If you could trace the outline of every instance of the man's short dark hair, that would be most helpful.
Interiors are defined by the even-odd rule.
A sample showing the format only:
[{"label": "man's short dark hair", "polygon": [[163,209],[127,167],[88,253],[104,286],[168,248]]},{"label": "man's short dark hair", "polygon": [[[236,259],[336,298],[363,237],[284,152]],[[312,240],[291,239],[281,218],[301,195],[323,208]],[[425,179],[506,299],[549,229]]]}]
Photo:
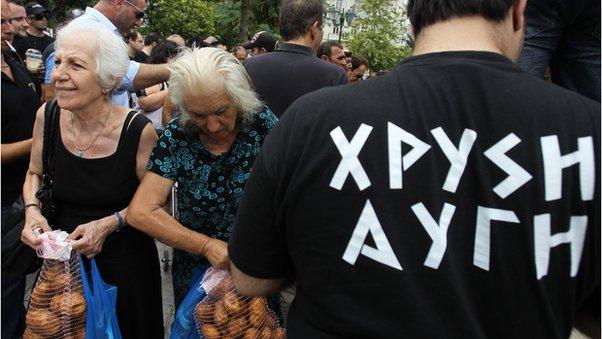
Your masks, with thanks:
[{"label": "man's short dark hair", "polygon": [[322,26],[325,11],[323,1],[321,0],[283,0],[282,3],[279,15],[279,26],[282,38],[285,41],[291,40],[305,35],[309,30],[312,24],[317,21]]},{"label": "man's short dark hair", "polygon": [[409,0],[407,6],[408,16],[413,27],[416,37],[423,28],[438,22],[444,21],[454,17],[460,17],[474,15],[479,15],[489,20],[499,22],[505,19],[510,8],[518,0]]},{"label": "man's short dark hair", "polygon": [[172,41],[164,40],[160,40],[157,44],[153,49],[149,57],[148,63],[153,64],[161,64],[166,63],[168,58],[174,58],[181,50],[179,45]]},{"label": "man's short dark hair", "polygon": [[160,41],[163,40],[161,34],[156,32],[150,32],[146,34],[144,38],[144,44],[145,46],[149,46],[152,44]]},{"label": "man's short dark hair", "polygon": [[129,30],[127,33],[123,34],[123,37],[126,43],[133,40],[137,40],[139,32],[135,30]]},{"label": "man's short dark hair", "polygon": [[328,41],[321,43],[317,50],[316,54],[319,59],[322,55],[326,55],[329,59],[332,55],[332,47],[337,47],[341,49],[342,51],[343,47],[343,46],[337,42],[335,41]]},{"label": "man's short dark hair", "polygon": [[352,69],[354,70],[358,68],[362,65],[363,65],[367,68],[369,68],[369,63],[367,59],[360,55],[359,55],[355,54],[357,55],[352,55],[351,58]]}]

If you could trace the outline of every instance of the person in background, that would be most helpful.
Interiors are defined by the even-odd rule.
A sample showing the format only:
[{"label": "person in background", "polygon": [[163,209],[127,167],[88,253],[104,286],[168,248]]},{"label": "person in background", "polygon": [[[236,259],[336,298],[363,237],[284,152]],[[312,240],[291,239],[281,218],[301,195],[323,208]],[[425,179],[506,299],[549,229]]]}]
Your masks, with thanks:
[{"label": "person in background", "polygon": [[328,62],[332,63],[341,67],[347,72],[347,58],[343,50],[343,46],[335,41],[327,41],[322,43],[321,43],[316,52],[316,56],[321,59]]},{"label": "person in background", "polygon": [[53,85],[57,89],[58,127],[53,136],[56,142],[52,191],[55,211],[48,220],[40,213],[39,202],[35,195],[42,183],[42,149],[44,118],[44,107],[39,108],[34,126],[32,152],[23,192],[26,209],[25,222],[21,238],[24,243],[35,249],[40,245],[40,239],[33,232],[39,227],[44,232],[59,228],[68,233],[73,248],[87,258],[95,258],[105,283],[118,287],[116,309],[120,332],[124,338],[163,338],[163,320],[160,271],[157,250],[153,239],[126,224],[127,206],[146,172],[145,167],[157,137],[148,119],[127,108],[111,102],[111,92],[117,88],[129,65],[127,46],[121,37],[101,25],[69,25],[57,34],[56,65],[52,75]]},{"label": "person in background", "polygon": [[529,73],[543,79],[548,71],[553,82],[565,88],[575,91],[592,99],[600,102],[601,80],[601,43],[601,4],[599,0],[582,0],[578,1],[566,0],[553,1],[545,0],[529,0],[527,4],[526,15],[527,24],[524,48],[518,62],[519,66]]},{"label": "person in background", "polygon": [[25,9],[21,1],[17,0],[9,0],[9,5],[12,15],[12,24],[15,30],[15,34],[13,40],[15,42],[28,36],[27,33],[29,26]]},{"label": "person in background", "polygon": [[248,53],[247,54],[247,49],[241,45],[237,45],[232,49],[232,53],[242,64],[246,60]]},{"label": "person in background", "polygon": [[144,45],[144,40],[142,36],[138,31],[132,30],[124,35],[124,39],[128,45],[128,55],[131,60],[142,63],[146,63],[147,59],[146,54],[142,52]]},{"label": "person in background", "polygon": [[276,49],[277,40],[275,36],[271,32],[265,31],[259,31],[248,41],[241,45],[247,50],[251,50],[250,55],[251,57],[260,55],[272,52]]},{"label": "person in background", "polygon": [[349,82],[353,82],[358,81],[363,79],[366,72],[369,67],[369,63],[368,63],[367,59],[360,55],[355,54],[351,58],[351,65],[352,65],[351,69],[348,73]]},{"label": "person in background", "polygon": [[351,62],[351,58],[353,53],[346,48],[348,47],[343,46],[343,51],[345,55],[346,59],[346,69],[347,71],[351,70],[352,67]]},{"label": "person in background", "polygon": [[[182,114],[169,123],[154,149],[148,164],[148,173],[130,204],[127,220],[132,226],[174,248],[173,263],[173,279],[175,304],[177,309],[191,286],[196,267],[210,265],[218,269],[229,268],[226,244],[231,234],[238,204],[243,194],[246,179],[265,138],[278,119],[260,102],[252,88],[244,68],[231,54],[216,48],[206,47],[182,52],[170,65],[171,73],[169,93],[173,103],[180,108]],[[178,182],[178,221],[162,208],[166,203],[175,182]]]},{"label": "person in background", "polygon": [[[18,58],[16,54],[12,53],[9,46],[16,31],[10,21],[15,15],[11,13],[11,7],[6,0],[2,0],[0,7],[2,23],[1,28],[1,104],[1,157],[0,171],[2,180],[1,189],[1,215],[2,240],[11,226],[18,227],[13,220],[23,214],[24,205],[21,193],[27,171],[32,143],[32,132],[35,119],[35,113],[40,104],[40,93],[35,80]],[[25,289],[25,277],[23,272],[4,271],[4,266],[1,276],[1,306],[4,311],[1,314],[1,338],[20,338],[25,328],[25,309],[23,305]]]},{"label": "person in background", "polygon": [[[168,94],[168,82],[162,82],[164,83],[151,86],[136,93],[137,97],[137,106],[135,109],[142,112],[152,122],[156,132],[159,136],[164,128],[162,111],[163,105]],[[164,40],[166,41],[160,41],[155,47],[148,61],[151,64],[160,64],[169,63],[173,60],[182,48],[172,41]]]},{"label": "person in background", "polygon": [[[101,25],[120,36],[124,33],[136,28],[140,26],[145,15],[146,0],[99,0],[94,7],[87,7],[84,14],[72,20],[67,26],[94,26]],[[129,107],[129,97],[128,92],[132,92],[165,81],[169,75],[166,65],[159,65],[141,64],[134,61],[130,61],[128,71],[122,79],[119,87],[112,92],[112,101],[117,104],[122,106]],[[47,67],[47,74],[52,71],[54,65]],[[55,53],[50,53],[51,58]]]},{"label": "person in background", "polygon": [[[323,23],[325,10],[323,4],[320,0],[309,0],[305,1],[293,0],[283,0],[279,15],[279,26],[283,41],[277,51],[247,58],[244,65],[261,100],[267,104],[276,116],[281,116],[291,103],[304,94],[329,86],[334,86],[347,83],[347,74],[342,68],[316,58],[315,52],[323,38]],[[259,34],[255,42],[260,41],[263,34]]]},{"label": "person in background", "polygon": [[186,41],[185,40],[181,35],[177,34],[172,34],[166,38],[166,40],[171,41],[177,44],[178,46],[183,47],[186,45]]},{"label": "person in background", "polygon": [[[228,246],[234,287],[243,295],[256,296],[274,293],[296,280],[297,291],[287,322],[287,338],[568,338],[574,325],[591,337],[600,337],[600,267],[601,263],[600,174],[600,103],[532,76],[516,67],[524,37],[526,0],[408,0],[407,11],[416,40],[413,54],[387,74],[352,85],[331,87],[308,94],[292,104],[269,135],[248,179]],[[587,328],[579,320],[587,316],[594,326]]]},{"label": "person in background", "polygon": [[[22,60],[28,65],[28,69],[35,75],[38,82],[43,83],[45,70],[43,60],[38,60],[38,62],[27,60],[26,51],[31,50],[38,54],[41,59],[42,54],[47,47],[54,42],[54,39],[45,33],[48,27],[48,20],[51,15],[51,12],[35,2],[28,2],[25,7],[29,26],[26,32],[26,37],[20,39],[15,42],[14,46]],[[37,69],[33,69],[32,67],[37,65]]]},{"label": "person in background", "polygon": [[153,49],[159,41],[163,40],[163,39],[160,33],[154,32],[149,32],[151,33],[147,33],[144,37],[144,45],[142,49],[142,52],[146,54],[147,57],[150,57],[150,55]]}]

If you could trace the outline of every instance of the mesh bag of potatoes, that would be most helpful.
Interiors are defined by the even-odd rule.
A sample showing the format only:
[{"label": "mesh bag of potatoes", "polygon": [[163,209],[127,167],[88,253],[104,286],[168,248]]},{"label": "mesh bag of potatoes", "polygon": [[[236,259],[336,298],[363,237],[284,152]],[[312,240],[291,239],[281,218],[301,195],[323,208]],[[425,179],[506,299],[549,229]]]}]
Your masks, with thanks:
[{"label": "mesh bag of potatoes", "polygon": [[206,339],[220,338],[229,339],[249,339],[253,338],[281,339],[286,337],[285,331],[280,325],[276,316],[267,306],[266,298],[252,297],[246,297],[238,294],[234,288],[229,272],[224,270],[215,270],[211,268],[206,272],[201,284],[207,293],[206,297],[197,304],[194,314],[199,334]]},{"label": "mesh bag of potatoes", "polygon": [[64,261],[45,259],[39,276],[31,295],[26,317],[26,328],[23,338],[74,338],[81,339],[85,338],[86,317],[86,302],[83,290],[80,268],[79,255],[73,251],[69,259]]}]

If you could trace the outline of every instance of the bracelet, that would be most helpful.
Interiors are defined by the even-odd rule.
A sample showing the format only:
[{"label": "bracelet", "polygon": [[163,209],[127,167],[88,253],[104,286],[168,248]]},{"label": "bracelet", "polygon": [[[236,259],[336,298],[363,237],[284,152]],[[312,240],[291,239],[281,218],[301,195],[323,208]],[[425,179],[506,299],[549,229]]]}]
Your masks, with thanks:
[{"label": "bracelet", "polygon": [[114,215],[115,216],[117,217],[118,221],[118,226],[116,231],[119,232],[124,226],[125,228],[125,222],[123,218],[119,212],[115,212]]},{"label": "bracelet", "polygon": [[31,204],[26,204],[23,209],[25,212],[29,207],[33,207],[34,206],[40,208],[39,204],[37,203],[29,203]]}]

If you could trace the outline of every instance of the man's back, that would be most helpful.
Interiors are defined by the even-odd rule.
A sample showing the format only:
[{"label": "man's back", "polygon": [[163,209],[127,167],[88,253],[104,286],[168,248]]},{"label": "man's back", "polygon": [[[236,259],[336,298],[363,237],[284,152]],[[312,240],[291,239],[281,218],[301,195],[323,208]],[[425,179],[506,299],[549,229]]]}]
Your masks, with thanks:
[{"label": "man's back", "polygon": [[[239,208],[237,227],[230,244],[231,259],[243,271],[265,279],[293,275],[297,282],[297,294],[289,314],[289,338],[322,338],[333,332],[343,337],[502,338],[567,338],[577,311],[600,285],[600,104],[529,76],[501,55],[484,52],[452,52],[427,54],[409,59],[386,76],[348,86],[322,90],[307,96],[292,105],[266,141],[246,189],[247,197]],[[245,257],[253,248],[245,243],[275,249],[261,255],[262,267],[247,264]],[[275,230],[262,230],[263,220],[273,207]]]},{"label": "man's back", "polygon": [[293,101],[305,94],[324,87],[347,83],[346,74],[341,68],[318,59],[310,48],[300,45],[283,43],[279,50],[245,60],[245,67],[251,78],[254,88],[261,98],[273,112],[279,118]]}]

